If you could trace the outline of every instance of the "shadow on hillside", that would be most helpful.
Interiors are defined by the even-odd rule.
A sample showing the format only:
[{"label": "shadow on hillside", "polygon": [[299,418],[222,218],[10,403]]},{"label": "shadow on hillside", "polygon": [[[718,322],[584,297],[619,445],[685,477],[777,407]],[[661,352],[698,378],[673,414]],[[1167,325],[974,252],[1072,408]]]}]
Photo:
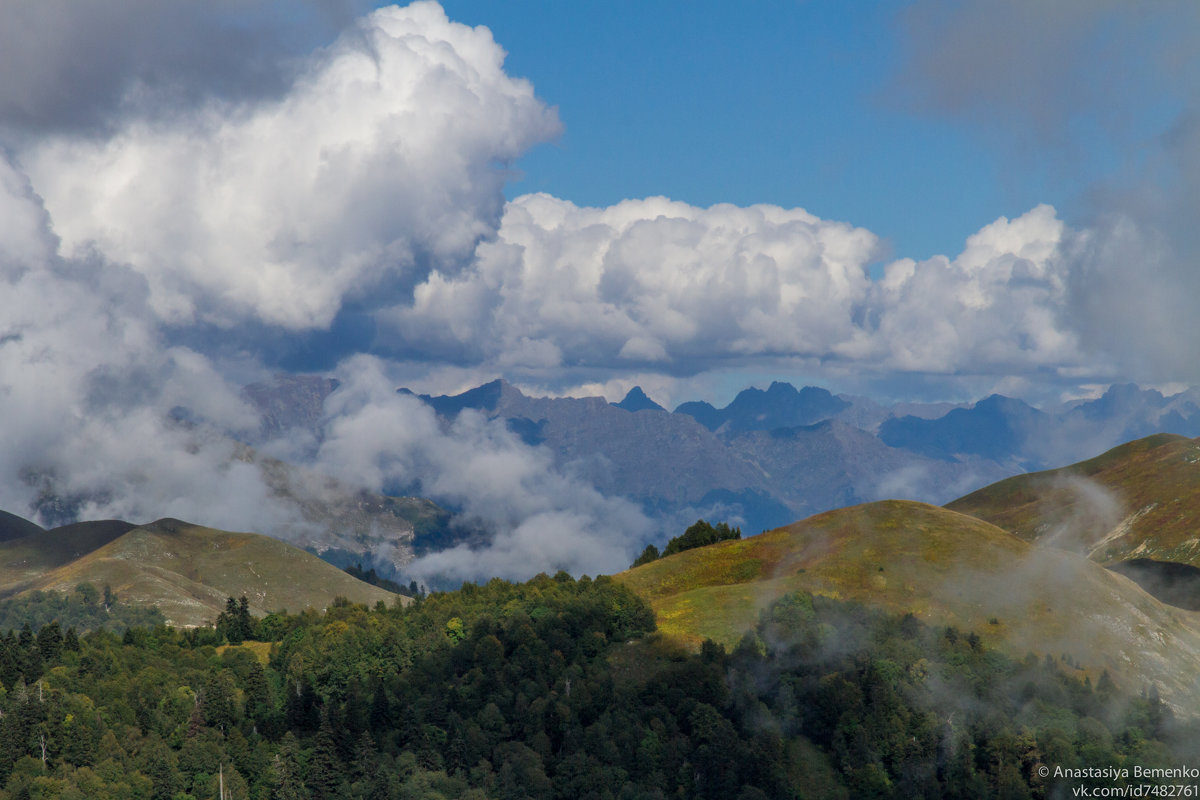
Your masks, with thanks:
[{"label": "shadow on hillside", "polygon": [[1164,603],[1191,611],[1200,611],[1200,569],[1187,564],[1157,561],[1149,559],[1133,559],[1112,565],[1108,568],[1137,582],[1145,591]]}]

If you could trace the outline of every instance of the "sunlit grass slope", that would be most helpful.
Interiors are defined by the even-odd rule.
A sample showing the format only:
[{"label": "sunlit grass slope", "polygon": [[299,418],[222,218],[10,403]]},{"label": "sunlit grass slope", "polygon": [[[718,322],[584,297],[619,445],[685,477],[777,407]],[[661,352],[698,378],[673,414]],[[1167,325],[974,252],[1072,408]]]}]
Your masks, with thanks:
[{"label": "sunlit grass slope", "polygon": [[31,588],[53,571],[89,554],[135,528],[133,524],[115,520],[78,523],[32,534],[0,543],[0,594],[7,596]]},{"label": "sunlit grass slope", "polygon": [[836,510],[757,536],[687,551],[616,575],[652,604],[662,632],[695,644],[708,637],[732,647],[772,600],[797,589],[913,614],[925,622],[977,632],[984,640],[1020,657],[1029,652],[1069,656],[1097,676],[1104,668],[1135,690],[1154,680],[1175,697],[1200,698],[1200,637],[1197,614],[1165,606],[1131,582],[1074,553],[1033,546],[984,521],[938,507],[906,501],[885,501]]},{"label": "sunlit grass slope", "polygon": [[1059,469],[1013,477],[984,488],[948,504],[947,508],[986,520],[1026,540],[1082,552],[1103,564],[1138,558],[1185,563],[1200,567],[1200,441],[1163,433],[1124,444],[1095,458]]},{"label": "sunlit grass slope", "polygon": [[54,530],[0,543],[0,593],[11,594],[37,590],[70,591],[81,582],[90,582],[98,588],[109,585],[125,603],[156,604],[172,625],[197,625],[214,619],[224,608],[227,597],[247,596],[252,612],[260,615],[282,609],[298,611],[308,607],[323,609],[338,595],[359,603],[393,602],[396,595],[360,581],[308,553],[283,542],[257,534],[225,532],[167,519],[137,528],[127,523],[90,523]]}]

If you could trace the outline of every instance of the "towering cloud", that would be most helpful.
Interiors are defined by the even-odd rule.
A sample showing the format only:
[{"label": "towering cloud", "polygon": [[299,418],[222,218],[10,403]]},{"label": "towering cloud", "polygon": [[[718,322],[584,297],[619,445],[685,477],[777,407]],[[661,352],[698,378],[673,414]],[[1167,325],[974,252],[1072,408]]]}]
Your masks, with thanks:
[{"label": "towering cloud", "polygon": [[644,366],[685,373],[702,372],[734,359],[766,361],[775,357],[843,361],[868,370],[949,373],[959,371],[1008,372],[1080,364],[1077,342],[1059,313],[1067,280],[1061,249],[1069,234],[1051,207],[1040,207],[1015,220],[1000,219],[973,236],[957,259],[899,260],[886,266],[883,280],[872,281],[867,268],[877,251],[877,237],[864,229],[816,218],[802,210],[770,206],[698,208],[660,198],[626,202],[604,209],[581,208],[545,195],[531,195],[509,203],[497,241],[481,243],[474,266],[454,277],[435,272],[416,291],[416,303],[384,314],[400,342],[427,341],[426,351],[441,357],[495,364],[496,368],[554,369],[569,363],[611,369]]},{"label": "towering cloud", "polygon": [[249,319],[294,330],[328,327],[345,300],[371,301],[381,295],[394,297],[433,266],[452,273],[470,256],[477,241],[493,232],[502,207],[503,165],[558,131],[557,118],[534,96],[532,86],[503,73],[503,53],[486,29],[451,23],[435,3],[417,3],[410,7],[380,9],[311,59],[284,96],[264,102],[211,102],[154,119],[134,118],[104,140],[64,135],[38,141],[20,154],[53,219],[66,255],[76,258],[93,251],[107,260],[129,265],[147,280],[150,306],[160,319],[176,326],[202,322],[225,326]]},{"label": "towering cloud", "polygon": [[0,161],[0,202],[4,227],[0,250],[0,419],[5,420],[5,446],[0,454],[0,507],[54,522],[75,514],[91,517],[128,516],[138,519],[173,514],[233,525],[242,517],[277,523],[290,515],[274,503],[258,481],[245,481],[244,466],[231,462],[232,446],[228,439],[191,431],[171,420],[170,409],[185,405],[235,431],[254,424],[253,416],[200,353],[164,345],[145,304],[148,296],[144,280],[127,268],[97,259],[68,260],[57,256],[49,218],[28,185],[10,163]]},{"label": "towering cloud", "polygon": [[919,263],[905,259],[887,265],[883,278],[871,287],[858,337],[841,351],[843,355],[893,370],[914,372],[1017,374],[1044,368],[1069,368],[1086,364],[1077,338],[1060,313],[1067,294],[1067,269],[1062,250],[1072,235],[1050,207],[1040,206],[1014,220],[1000,218],[968,239],[965,250],[953,260],[938,257]]}]

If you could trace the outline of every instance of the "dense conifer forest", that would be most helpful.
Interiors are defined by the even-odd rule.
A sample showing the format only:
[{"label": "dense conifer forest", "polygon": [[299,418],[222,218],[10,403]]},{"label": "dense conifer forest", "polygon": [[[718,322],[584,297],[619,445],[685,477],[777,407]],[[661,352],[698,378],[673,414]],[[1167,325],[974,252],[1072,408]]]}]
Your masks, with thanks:
[{"label": "dense conifer forest", "polygon": [[1052,797],[1056,787],[1037,775],[1037,766],[1177,765],[1200,738],[1194,724],[1176,719],[1158,698],[1046,656],[1014,661],[983,646],[977,636],[806,594],[792,594],[773,605],[731,653],[709,642],[693,654],[654,633],[654,617],[643,601],[609,578],[575,580],[562,573],[517,584],[497,580],[427,597],[407,607],[337,603],[325,613],[276,614],[255,621],[233,597],[216,627],[181,631],[162,626],[79,634],[54,622],[0,636],[0,798],[197,800],[217,797],[222,786],[227,798],[679,798]]}]

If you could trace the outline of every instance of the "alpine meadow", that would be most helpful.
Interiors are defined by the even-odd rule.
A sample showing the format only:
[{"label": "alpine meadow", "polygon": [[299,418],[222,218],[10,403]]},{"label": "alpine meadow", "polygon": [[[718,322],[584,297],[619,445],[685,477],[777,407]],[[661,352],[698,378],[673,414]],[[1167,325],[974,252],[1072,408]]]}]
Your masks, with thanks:
[{"label": "alpine meadow", "polygon": [[0,800],[677,800],[1196,797],[1200,788],[1200,205],[1200,4],[941,0],[588,3],[344,0],[0,0]]}]

